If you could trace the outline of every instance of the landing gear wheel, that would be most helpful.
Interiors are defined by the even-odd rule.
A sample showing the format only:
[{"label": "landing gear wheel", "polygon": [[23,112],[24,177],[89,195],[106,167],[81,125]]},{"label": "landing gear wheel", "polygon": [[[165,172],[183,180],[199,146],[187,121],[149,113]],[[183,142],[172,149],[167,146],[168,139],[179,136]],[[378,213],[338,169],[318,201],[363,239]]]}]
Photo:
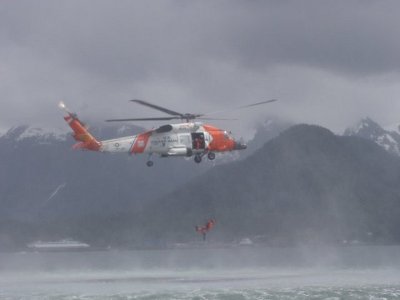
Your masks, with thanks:
[{"label": "landing gear wheel", "polygon": [[148,167],[152,167],[154,163],[152,162],[154,161],[147,161],[146,164]]},{"label": "landing gear wheel", "polygon": [[200,163],[202,160],[201,156],[197,154],[196,156],[195,154],[194,160],[196,163]]},{"label": "landing gear wheel", "polygon": [[209,160],[214,160],[216,156],[215,153],[211,152],[209,152],[208,155],[207,154]]}]

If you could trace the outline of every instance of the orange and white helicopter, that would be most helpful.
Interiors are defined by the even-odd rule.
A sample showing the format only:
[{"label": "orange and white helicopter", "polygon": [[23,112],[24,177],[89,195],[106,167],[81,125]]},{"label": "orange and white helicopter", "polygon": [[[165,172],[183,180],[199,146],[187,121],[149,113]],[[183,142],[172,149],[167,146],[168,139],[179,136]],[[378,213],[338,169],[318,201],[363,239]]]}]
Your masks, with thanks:
[{"label": "orange and white helicopter", "polygon": [[[184,120],[184,123],[170,124],[163,125],[159,127],[136,135],[101,141],[97,140],[88,130],[85,124],[79,120],[76,114],[69,111],[63,102],[59,102],[59,107],[65,111],[67,115],[64,118],[73,131],[73,137],[79,142],[72,147],[76,149],[115,153],[119,152],[131,154],[148,154],[147,166],[153,166],[153,162],[151,159],[152,154],[157,154],[162,157],[179,156],[189,157],[194,156],[195,163],[200,163],[206,154],[209,160],[215,160],[215,153],[237,150],[242,150],[247,148],[246,144],[237,141],[226,131],[210,125],[198,122],[194,122],[195,119],[204,120],[230,120],[228,119],[219,119],[204,117],[215,113],[199,114],[184,113],[184,114],[161,107],[142,100],[129,100],[135,103],[140,104],[161,111],[170,115],[169,117],[136,118],[128,119],[117,119],[105,120],[109,122],[137,121],[178,120]],[[229,111],[270,103],[276,101],[276,98],[231,109]]]}]

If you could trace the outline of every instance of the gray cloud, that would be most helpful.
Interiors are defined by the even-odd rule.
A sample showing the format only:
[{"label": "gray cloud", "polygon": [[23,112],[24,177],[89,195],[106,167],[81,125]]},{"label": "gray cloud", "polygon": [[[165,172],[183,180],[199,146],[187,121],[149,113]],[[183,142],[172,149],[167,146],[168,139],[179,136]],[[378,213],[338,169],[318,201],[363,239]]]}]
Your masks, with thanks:
[{"label": "gray cloud", "polygon": [[126,103],[129,98],[143,98],[177,110],[200,112],[253,102],[267,98],[279,98],[281,102],[257,111],[232,114],[245,118],[236,124],[220,123],[244,134],[252,128],[256,122],[271,113],[297,121],[318,123],[339,131],[359,117],[368,115],[384,123],[396,122],[397,95],[400,66],[399,17],[400,2],[396,1],[121,1],[49,1],[3,1],[0,6],[0,127],[6,127],[20,123],[41,123],[53,127],[60,123],[60,115],[55,113],[57,100],[63,99],[87,118],[97,120],[112,117],[155,115],[151,111]]}]

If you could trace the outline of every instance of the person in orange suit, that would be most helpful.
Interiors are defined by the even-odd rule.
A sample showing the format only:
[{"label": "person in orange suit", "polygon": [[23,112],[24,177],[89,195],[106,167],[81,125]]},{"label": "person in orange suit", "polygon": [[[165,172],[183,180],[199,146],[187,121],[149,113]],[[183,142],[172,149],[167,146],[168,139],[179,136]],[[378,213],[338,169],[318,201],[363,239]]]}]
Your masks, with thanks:
[{"label": "person in orange suit", "polygon": [[196,232],[201,233],[203,236],[203,241],[207,240],[206,239],[206,235],[208,231],[209,232],[212,229],[215,224],[216,223],[214,219],[209,219],[207,223],[203,226],[195,226],[195,228]]}]

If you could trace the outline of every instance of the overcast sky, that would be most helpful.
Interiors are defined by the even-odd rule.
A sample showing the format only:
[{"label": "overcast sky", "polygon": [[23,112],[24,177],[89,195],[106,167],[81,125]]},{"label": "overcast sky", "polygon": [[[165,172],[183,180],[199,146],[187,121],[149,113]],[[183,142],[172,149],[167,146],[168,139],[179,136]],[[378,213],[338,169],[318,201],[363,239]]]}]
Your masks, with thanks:
[{"label": "overcast sky", "polygon": [[362,117],[369,116],[384,125],[400,122],[400,1],[337,0],[331,1],[182,1],[70,1],[36,1],[2,0],[0,4],[0,128],[7,128],[20,124],[31,124],[52,127],[65,126],[56,105],[61,99],[89,123],[111,118],[164,116],[163,114],[128,102],[129,99],[143,99],[178,111],[199,113],[223,109],[274,98],[280,101],[261,107],[219,116],[241,120],[232,122],[215,122],[220,126],[232,129],[242,135],[249,135],[256,123],[272,115],[293,121],[319,124],[339,133]]}]

